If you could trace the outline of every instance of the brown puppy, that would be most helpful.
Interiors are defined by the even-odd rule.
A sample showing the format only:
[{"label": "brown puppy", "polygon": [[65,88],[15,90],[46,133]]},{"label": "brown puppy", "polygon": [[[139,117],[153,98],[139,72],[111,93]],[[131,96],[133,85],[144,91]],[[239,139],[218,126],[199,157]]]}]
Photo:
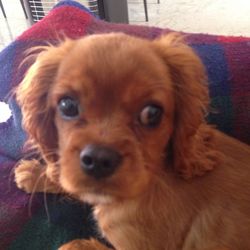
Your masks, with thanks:
[{"label": "brown puppy", "polygon": [[[205,123],[204,117],[209,101],[203,65],[191,48],[184,44],[178,35],[171,34],[154,41],[149,41],[119,33],[85,37],[76,41],[68,40],[57,47],[46,47],[29,70],[25,78],[18,89],[17,98],[23,113],[23,124],[30,137],[30,142],[37,148],[47,164],[43,166],[36,160],[22,162],[15,171],[17,186],[28,192],[36,191],[57,192],[61,189],[79,198],[94,205],[94,213],[102,233],[117,250],[250,250],[250,150],[248,146],[217,131]],[[108,250],[96,240],[76,240],[61,247],[60,249]]]}]

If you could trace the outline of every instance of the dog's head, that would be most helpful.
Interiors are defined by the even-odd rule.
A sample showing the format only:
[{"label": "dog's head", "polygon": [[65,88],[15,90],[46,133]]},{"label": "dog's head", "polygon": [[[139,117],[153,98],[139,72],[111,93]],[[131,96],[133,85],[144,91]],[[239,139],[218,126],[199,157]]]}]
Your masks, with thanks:
[{"label": "dog's head", "polygon": [[204,123],[204,113],[208,104],[208,95],[203,65],[192,49],[183,43],[181,37],[172,33],[154,41],[150,41],[118,33],[102,35],[94,35],[74,41],[69,39],[57,47],[48,47],[38,55],[36,62],[32,65],[17,91],[17,99],[22,108],[24,126],[33,142],[38,146],[45,160],[51,163],[55,162],[59,172],[59,181],[64,189],[92,203],[101,202],[106,202],[114,198],[129,198],[140,194],[148,188],[155,176],[172,169],[186,177],[199,175],[212,168],[212,163],[207,164],[206,158],[211,158],[208,151],[209,138],[202,136],[200,130]]}]

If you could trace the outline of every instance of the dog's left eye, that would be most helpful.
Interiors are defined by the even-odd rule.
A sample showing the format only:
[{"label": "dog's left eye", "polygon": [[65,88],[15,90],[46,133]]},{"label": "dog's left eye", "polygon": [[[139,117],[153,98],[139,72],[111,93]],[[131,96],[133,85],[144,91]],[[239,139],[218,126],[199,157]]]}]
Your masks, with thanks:
[{"label": "dog's left eye", "polygon": [[150,128],[155,127],[161,122],[162,115],[163,111],[162,107],[161,107],[157,105],[152,104],[152,105],[145,106],[142,110],[139,116],[139,120],[142,125]]},{"label": "dog's left eye", "polygon": [[73,119],[77,117],[78,117],[79,113],[79,107],[78,102],[74,99],[70,97],[64,97],[60,99],[58,103],[58,108],[62,117],[66,119]]}]

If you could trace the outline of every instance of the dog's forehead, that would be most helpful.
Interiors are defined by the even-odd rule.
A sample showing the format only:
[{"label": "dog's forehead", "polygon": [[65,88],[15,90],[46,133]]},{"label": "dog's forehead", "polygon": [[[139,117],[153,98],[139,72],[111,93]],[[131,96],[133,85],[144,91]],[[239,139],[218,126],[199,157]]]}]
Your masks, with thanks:
[{"label": "dog's forehead", "polygon": [[100,35],[87,37],[76,42],[74,46],[65,59],[65,64],[67,64],[71,67],[76,67],[83,71],[82,73],[88,74],[92,77],[107,77],[109,72],[109,77],[116,77],[120,78],[127,73],[131,73],[136,70],[145,68],[150,71],[153,69],[152,65],[159,59],[153,51],[153,47],[149,41],[128,36],[111,34],[112,35]]},{"label": "dog's forehead", "polygon": [[125,77],[132,77],[136,72],[144,70],[148,75],[155,75],[157,77],[158,72],[156,72],[161,60],[156,54],[153,48],[154,47],[150,41],[129,36],[122,34],[108,34],[106,35],[96,35],[77,40],[72,48],[69,50],[62,63],[62,71],[77,77],[90,77],[98,83],[101,84],[106,84],[110,83],[110,80],[119,80]]},{"label": "dog's forehead", "polygon": [[86,95],[86,93],[90,93],[94,98],[100,102],[110,103],[121,100],[121,98],[129,99],[138,97],[143,92],[148,92],[153,93],[155,85],[165,85],[167,74],[167,69],[160,57],[156,54],[150,41],[136,38],[121,34],[112,34],[108,35],[102,35],[92,36],[79,40],[65,58],[61,64],[59,71],[59,77],[64,79],[64,84],[71,88],[82,95]]}]

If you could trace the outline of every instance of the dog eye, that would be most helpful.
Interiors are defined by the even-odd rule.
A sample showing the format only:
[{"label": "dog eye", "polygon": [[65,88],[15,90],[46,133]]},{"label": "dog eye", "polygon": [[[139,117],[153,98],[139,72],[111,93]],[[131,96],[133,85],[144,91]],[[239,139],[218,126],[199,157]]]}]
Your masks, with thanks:
[{"label": "dog eye", "polygon": [[73,119],[77,117],[78,117],[79,113],[79,107],[78,102],[74,99],[70,97],[64,97],[60,99],[58,104],[58,108],[62,117],[66,119]]},{"label": "dog eye", "polygon": [[154,105],[147,105],[149,106],[144,107],[141,112],[139,116],[139,121],[142,125],[150,128],[155,127],[160,123],[162,116],[163,110],[160,106]]}]

